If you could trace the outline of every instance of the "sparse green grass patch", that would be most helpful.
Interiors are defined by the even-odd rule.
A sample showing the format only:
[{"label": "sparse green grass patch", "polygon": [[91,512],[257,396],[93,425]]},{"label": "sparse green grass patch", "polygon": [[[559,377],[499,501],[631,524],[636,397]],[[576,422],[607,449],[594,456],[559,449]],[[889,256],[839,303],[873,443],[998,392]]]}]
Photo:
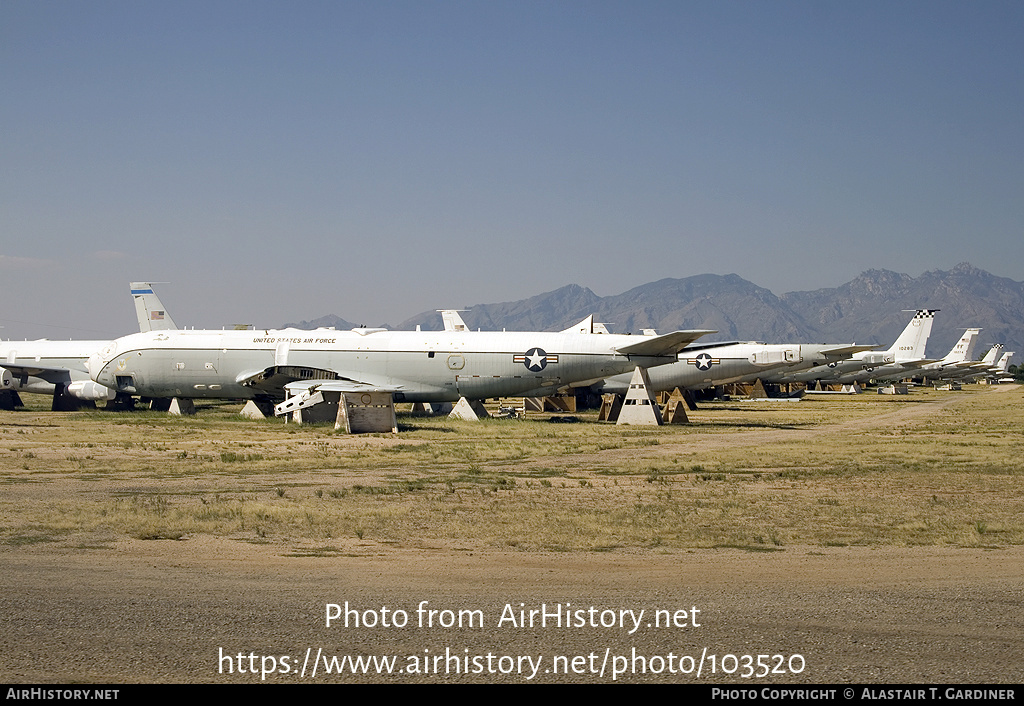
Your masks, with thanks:
[{"label": "sparse green grass patch", "polygon": [[251,422],[237,418],[238,405],[210,405],[190,419],[156,413],[51,413],[43,409],[0,413],[0,437],[19,441],[0,450],[0,480],[7,496],[0,500],[0,543],[23,547],[54,542],[104,547],[114,538],[184,540],[200,534],[302,547],[293,556],[333,556],[349,541],[415,547],[441,543],[531,551],[613,551],[624,548],[737,547],[750,551],[777,551],[799,545],[838,546],[914,545],[999,546],[1024,543],[1024,435],[1018,422],[1024,415],[1021,393],[968,390],[946,393],[916,389],[908,399],[885,396],[806,401],[774,407],[742,402],[703,404],[690,425],[639,429],[596,423],[593,413],[578,413],[581,424],[550,425],[544,421],[490,420],[478,423],[403,416],[401,435],[344,436],[330,428]]}]

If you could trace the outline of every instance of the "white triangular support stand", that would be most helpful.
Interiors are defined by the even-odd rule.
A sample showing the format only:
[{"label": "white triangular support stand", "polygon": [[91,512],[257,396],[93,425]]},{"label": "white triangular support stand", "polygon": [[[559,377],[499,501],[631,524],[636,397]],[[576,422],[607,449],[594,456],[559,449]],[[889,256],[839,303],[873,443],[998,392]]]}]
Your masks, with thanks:
[{"label": "white triangular support stand", "polygon": [[266,416],[253,400],[249,400],[239,413],[240,416],[247,419],[258,420],[266,419]]},{"label": "white triangular support stand", "polygon": [[490,417],[482,402],[478,400],[469,401],[466,397],[461,397],[448,416],[450,419],[461,419],[471,421],[476,421],[481,418],[486,418]]},{"label": "white triangular support stand", "polygon": [[192,415],[196,414],[195,406],[192,399],[182,399],[175,397],[171,401],[168,413],[174,415]]},{"label": "white triangular support stand", "polygon": [[663,424],[659,407],[653,394],[650,390],[650,380],[646,368],[636,367],[616,423],[620,425],[642,425],[659,426]]}]

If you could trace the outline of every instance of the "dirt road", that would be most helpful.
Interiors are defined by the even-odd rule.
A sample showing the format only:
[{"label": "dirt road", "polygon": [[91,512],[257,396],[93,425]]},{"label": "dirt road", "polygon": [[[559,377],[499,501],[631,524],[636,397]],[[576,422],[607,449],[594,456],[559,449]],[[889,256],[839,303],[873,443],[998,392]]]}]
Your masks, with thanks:
[{"label": "dirt road", "polygon": [[[1024,548],[994,550],[923,548],[789,548],[784,552],[713,550],[584,555],[394,551],[367,557],[286,557],[273,548],[202,537],[182,542],[124,541],[115,548],[66,553],[6,548],[0,556],[0,674],[12,682],[257,682],[341,681],[348,682],[595,682],[698,681],[718,681],[744,685],[792,682],[1020,682],[1024,640]],[[326,674],[325,661],[299,675],[309,647],[310,655],[396,656],[393,674]],[[357,611],[325,627],[328,603]],[[549,613],[545,626],[538,612],[529,626],[530,610]]]}]

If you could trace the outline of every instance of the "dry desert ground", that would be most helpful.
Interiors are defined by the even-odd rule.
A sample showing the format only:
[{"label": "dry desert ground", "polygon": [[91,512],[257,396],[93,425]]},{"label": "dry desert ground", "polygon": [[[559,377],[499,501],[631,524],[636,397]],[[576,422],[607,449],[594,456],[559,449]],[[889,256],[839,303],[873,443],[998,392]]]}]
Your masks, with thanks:
[{"label": "dry desert ground", "polygon": [[1021,387],[969,385],[957,393],[915,389],[907,396],[820,397],[795,403],[713,402],[690,414],[691,425],[655,428],[615,427],[581,413],[576,423],[498,420],[474,424],[402,415],[400,434],[346,437],[326,428],[240,420],[237,405],[202,406],[194,418],[172,418],[154,413],[48,412],[44,400],[0,416],[0,672],[3,682],[81,683],[556,682],[720,682],[743,686],[795,683],[1020,683],[1024,662],[1024,503]]}]

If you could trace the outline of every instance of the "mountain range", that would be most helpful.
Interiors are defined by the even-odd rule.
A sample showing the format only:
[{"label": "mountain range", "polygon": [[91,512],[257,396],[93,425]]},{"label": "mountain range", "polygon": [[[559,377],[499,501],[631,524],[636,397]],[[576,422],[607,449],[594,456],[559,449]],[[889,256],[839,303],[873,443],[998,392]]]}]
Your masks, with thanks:
[{"label": "mountain range", "polygon": [[[872,269],[835,288],[790,292],[780,296],[734,274],[723,275],[705,274],[676,279],[668,278],[645,284],[616,295],[602,297],[575,283],[519,301],[468,306],[461,314],[469,328],[488,330],[562,330],[592,314],[614,332],[638,332],[645,327],[663,332],[696,327],[719,331],[705,340],[755,340],[776,343],[825,342],[891,345],[912,316],[905,311],[922,308],[939,309],[926,353],[933,358],[945,355],[969,326],[983,329],[974,357],[979,357],[995,342],[1019,353],[1013,363],[1024,359],[1024,283],[996,276],[964,262],[947,271],[929,271],[916,278],[888,270]],[[443,328],[439,313],[430,310],[411,317],[393,328],[435,330]],[[287,326],[352,328],[354,324],[332,315]]]}]

